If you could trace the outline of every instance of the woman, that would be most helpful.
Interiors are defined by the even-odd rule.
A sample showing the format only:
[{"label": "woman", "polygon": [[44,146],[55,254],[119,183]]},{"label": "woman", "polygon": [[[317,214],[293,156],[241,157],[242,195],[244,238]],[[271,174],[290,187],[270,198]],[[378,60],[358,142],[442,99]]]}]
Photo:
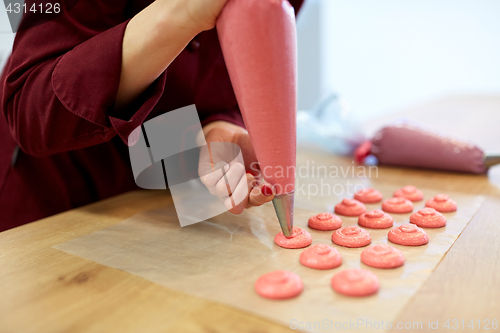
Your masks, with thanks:
[{"label": "woman", "polygon": [[[237,142],[242,148],[245,160],[255,159],[230,82],[214,27],[216,20],[227,0],[192,0],[78,1],[61,2],[61,14],[26,11],[19,27],[12,53],[3,72],[1,83],[3,116],[0,123],[0,231],[137,188],[131,171],[126,141],[130,132],[145,121],[158,115],[191,104],[196,104],[207,141]],[[274,196],[268,183],[250,191],[249,197],[232,211],[239,214],[244,208],[269,202]],[[297,12],[303,0],[290,0]],[[253,175],[241,174],[252,185]],[[26,8],[31,8],[32,2],[26,1]]]}]

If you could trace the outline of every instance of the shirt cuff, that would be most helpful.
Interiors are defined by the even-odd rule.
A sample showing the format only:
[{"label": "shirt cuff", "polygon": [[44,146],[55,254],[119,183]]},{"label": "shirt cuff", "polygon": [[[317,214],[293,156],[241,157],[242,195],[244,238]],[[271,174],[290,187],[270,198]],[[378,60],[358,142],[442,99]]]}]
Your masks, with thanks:
[{"label": "shirt cuff", "polygon": [[141,125],[160,99],[165,88],[166,76],[166,71],[139,97],[139,102],[132,103],[130,107],[136,110],[127,110],[127,114],[134,111],[133,115],[127,120],[118,118],[119,115],[110,116],[113,110],[120,81],[122,61],[122,46],[125,29],[129,21],[126,21],[84,42],[65,54],[56,65],[52,77],[53,88],[57,97],[70,112],[94,124],[107,128],[114,128],[122,140],[127,144],[129,134],[136,128]]},{"label": "shirt cuff", "polygon": [[202,120],[201,123],[202,127],[212,122],[217,121],[226,121],[234,124],[239,126],[243,128],[245,128],[245,126],[241,115],[239,109],[235,107],[223,113],[220,113],[212,115]]},{"label": "shirt cuff", "polygon": [[165,88],[166,80],[166,70],[139,98],[139,102],[132,103],[132,108],[136,108],[139,104],[138,108],[129,120],[120,119],[116,116],[108,116],[112,126],[125,144],[129,144],[128,137],[133,130],[142,125],[145,120],[161,98]]}]

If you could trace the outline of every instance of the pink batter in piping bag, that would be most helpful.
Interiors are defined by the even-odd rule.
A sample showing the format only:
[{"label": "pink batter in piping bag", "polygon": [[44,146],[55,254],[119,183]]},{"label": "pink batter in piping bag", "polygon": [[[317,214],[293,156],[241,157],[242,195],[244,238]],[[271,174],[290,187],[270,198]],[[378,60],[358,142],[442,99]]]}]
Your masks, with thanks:
[{"label": "pink batter in piping bag", "polygon": [[287,0],[228,0],[217,22],[217,29],[221,47],[234,91],[263,175],[266,181],[274,185],[277,194],[273,202],[283,233],[288,237],[292,235],[296,154],[296,124],[297,90],[296,35],[294,9]]},{"label": "pink batter in piping bag", "polygon": [[390,126],[384,127],[374,135],[373,139],[362,144],[355,150],[355,160],[361,164],[368,155],[374,155],[381,164],[454,171],[481,174],[486,172],[490,166],[500,163],[500,155],[488,155],[475,145],[457,140],[425,128],[417,124],[407,122],[403,122]]}]

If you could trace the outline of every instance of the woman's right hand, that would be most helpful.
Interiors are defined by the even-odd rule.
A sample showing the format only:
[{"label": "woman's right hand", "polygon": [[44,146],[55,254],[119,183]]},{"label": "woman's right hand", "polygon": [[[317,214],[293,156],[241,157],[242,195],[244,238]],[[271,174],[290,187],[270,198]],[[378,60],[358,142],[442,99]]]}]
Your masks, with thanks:
[{"label": "woman's right hand", "polygon": [[[215,121],[204,126],[198,138],[198,144],[206,142],[207,146],[201,149],[199,164],[199,173],[201,182],[206,186],[211,193],[220,198],[227,210],[234,214],[240,214],[246,208],[262,205],[274,199],[275,195],[272,185],[261,178],[260,172],[256,167],[258,163],[247,131],[239,126],[223,121]],[[245,165],[233,159],[236,152],[225,144],[230,143],[238,147]],[[205,140],[201,140],[201,136],[205,136]],[[252,173],[245,172],[250,169]]]}]

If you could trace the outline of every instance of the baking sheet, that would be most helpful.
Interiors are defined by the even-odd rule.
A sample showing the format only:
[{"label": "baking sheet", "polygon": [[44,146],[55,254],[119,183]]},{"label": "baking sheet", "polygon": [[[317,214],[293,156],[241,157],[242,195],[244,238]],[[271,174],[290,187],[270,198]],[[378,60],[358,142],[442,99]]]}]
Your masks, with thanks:
[{"label": "baking sheet", "polygon": [[[418,247],[408,247],[392,244],[404,253],[406,260],[404,267],[388,270],[372,268],[360,263],[360,254],[363,248],[355,249],[344,248],[331,243],[331,231],[317,231],[307,227],[307,218],[323,211],[331,211],[340,198],[336,196],[307,198],[299,195],[295,215],[295,224],[311,233],[314,244],[325,243],[337,248],[343,257],[343,264],[335,269],[324,271],[313,270],[300,265],[299,256],[302,250],[283,249],[274,244],[273,237],[280,231],[272,204],[250,209],[238,216],[226,213],[207,221],[181,228],[178,222],[173,205],[158,210],[141,212],[115,225],[55,246],[59,250],[137,275],[164,286],[213,301],[223,303],[296,329],[301,328],[308,331],[373,331],[377,326],[387,328],[389,321],[394,328],[396,316],[431,273],[473,216],[485,198],[456,192],[446,192],[457,202],[458,212],[444,214],[448,220],[447,226],[439,229],[426,229],[430,238],[429,244]],[[304,290],[300,296],[290,300],[274,301],[261,298],[254,291],[253,287],[257,278],[263,274],[278,269],[290,270],[298,274],[304,281]],[[334,292],[330,286],[330,279],[337,271],[360,266],[375,273],[381,281],[380,291],[375,295],[363,298],[345,297]],[[372,237],[372,244],[387,243],[387,234],[390,229],[377,230],[367,229]],[[424,188],[424,200],[415,204],[415,211],[423,207],[425,201],[440,192]],[[410,214],[392,214],[396,226],[408,222]],[[375,186],[388,198],[397,187],[391,186]],[[356,225],[357,218],[342,217],[343,226]],[[367,210],[380,208],[380,204],[369,204]]]}]

